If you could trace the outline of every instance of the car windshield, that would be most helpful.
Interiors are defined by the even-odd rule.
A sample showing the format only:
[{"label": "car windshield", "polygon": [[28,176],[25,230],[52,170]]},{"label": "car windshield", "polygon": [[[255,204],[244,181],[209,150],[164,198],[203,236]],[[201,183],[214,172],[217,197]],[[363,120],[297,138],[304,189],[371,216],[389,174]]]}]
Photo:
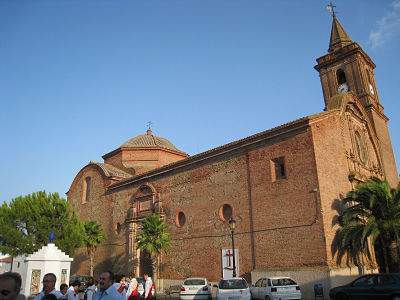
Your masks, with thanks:
[{"label": "car windshield", "polygon": [[243,279],[224,279],[219,282],[219,289],[243,289],[248,288],[247,282]]},{"label": "car windshield", "polygon": [[193,279],[189,279],[185,280],[183,284],[186,285],[205,285],[205,280],[203,279],[197,279],[191,278]]},{"label": "car windshield", "polygon": [[277,286],[284,286],[293,285],[297,285],[296,282],[289,278],[281,278],[277,279],[272,279],[272,285],[276,287]]}]

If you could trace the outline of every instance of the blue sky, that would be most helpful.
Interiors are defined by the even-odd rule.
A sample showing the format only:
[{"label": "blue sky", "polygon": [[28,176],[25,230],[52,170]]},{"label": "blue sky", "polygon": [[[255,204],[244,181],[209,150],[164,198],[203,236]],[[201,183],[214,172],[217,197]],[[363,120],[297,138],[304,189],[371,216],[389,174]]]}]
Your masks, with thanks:
[{"label": "blue sky", "polygon": [[[147,122],[152,120],[154,133],[170,140],[180,149],[192,155],[312,113],[320,112],[323,108],[323,99],[318,74],[313,68],[316,58],[327,53],[331,24],[331,18],[325,9],[327,1],[207,0],[172,0],[86,1],[38,0],[32,1],[0,0],[0,134],[2,143],[0,149],[0,202],[39,190],[58,192],[64,196],[77,172],[91,160],[102,161],[101,156],[117,147],[129,138],[145,132]],[[398,163],[400,159],[399,97],[400,93],[399,59],[400,47],[400,1],[335,0],[339,19],[353,40],[359,42],[376,64],[376,78],[381,101],[390,120],[390,134]]]}]

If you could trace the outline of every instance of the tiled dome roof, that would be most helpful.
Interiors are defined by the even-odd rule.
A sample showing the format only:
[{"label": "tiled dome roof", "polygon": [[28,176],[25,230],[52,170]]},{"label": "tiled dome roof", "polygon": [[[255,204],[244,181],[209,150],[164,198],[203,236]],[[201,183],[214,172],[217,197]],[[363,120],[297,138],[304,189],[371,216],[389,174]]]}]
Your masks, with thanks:
[{"label": "tiled dome roof", "polygon": [[121,145],[121,147],[138,148],[143,148],[150,147],[148,148],[158,147],[175,151],[179,152],[183,152],[182,151],[175,147],[171,142],[164,138],[153,135],[151,129],[148,129],[146,133],[147,134],[139,135],[127,141]]}]

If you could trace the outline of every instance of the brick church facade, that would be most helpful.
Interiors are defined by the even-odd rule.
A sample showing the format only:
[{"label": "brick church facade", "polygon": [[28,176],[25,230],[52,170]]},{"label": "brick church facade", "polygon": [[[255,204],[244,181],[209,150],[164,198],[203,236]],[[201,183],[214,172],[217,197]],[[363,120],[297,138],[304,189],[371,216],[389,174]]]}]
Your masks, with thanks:
[{"label": "brick church facade", "polygon": [[[106,235],[106,241],[98,249],[95,259],[97,271],[108,269],[139,276],[148,268],[148,260],[136,247],[136,239],[142,218],[154,212],[162,214],[172,238],[172,249],[163,257],[159,276],[165,285],[190,276],[203,276],[215,282],[222,276],[225,258],[222,251],[231,247],[230,233],[227,221],[232,214],[236,218],[235,246],[237,250],[239,275],[254,278],[263,274],[286,274],[293,277],[309,290],[312,283],[322,281],[327,289],[344,276],[358,274],[358,269],[337,264],[332,250],[335,231],[334,220],[338,214],[335,205],[336,201],[357,184],[372,176],[386,178],[392,186],[397,186],[398,178],[395,161],[387,126],[388,120],[381,105],[374,77],[374,63],[358,44],[352,41],[334,15],[328,53],[318,59],[315,68],[320,75],[325,105],[323,112],[308,116],[190,157],[167,140],[154,135],[151,130],[129,140],[113,151],[103,156],[104,163],[91,162],[80,170],[74,179],[67,194],[68,200],[81,219],[99,221]],[[84,248],[76,253],[72,273],[88,274],[88,258]],[[365,270],[374,268],[366,265]]]}]

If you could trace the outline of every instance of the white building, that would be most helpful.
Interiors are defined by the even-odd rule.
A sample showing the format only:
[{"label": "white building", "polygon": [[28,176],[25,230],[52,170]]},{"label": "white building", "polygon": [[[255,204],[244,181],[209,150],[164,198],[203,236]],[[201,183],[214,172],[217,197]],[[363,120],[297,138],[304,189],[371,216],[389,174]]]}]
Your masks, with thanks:
[{"label": "white building", "polygon": [[47,244],[49,245],[44,246],[36,252],[27,256],[19,256],[14,258],[12,264],[12,271],[17,272],[21,274],[22,280],[21,293],[28,297],[28,296],[39,293],[43,287],[42,283],[44,275],[47,273],[53,273],[57,276],[56,289],[58,289],[61,283],[69,284],[70,270],[70,265],[74,258],[71,258],[59,249],[52,243]]},{"label": "white building", "polygon": [[13,259],[11,256],[7,255],[0,254],[0,274],[4,272],[10,271]]}]

